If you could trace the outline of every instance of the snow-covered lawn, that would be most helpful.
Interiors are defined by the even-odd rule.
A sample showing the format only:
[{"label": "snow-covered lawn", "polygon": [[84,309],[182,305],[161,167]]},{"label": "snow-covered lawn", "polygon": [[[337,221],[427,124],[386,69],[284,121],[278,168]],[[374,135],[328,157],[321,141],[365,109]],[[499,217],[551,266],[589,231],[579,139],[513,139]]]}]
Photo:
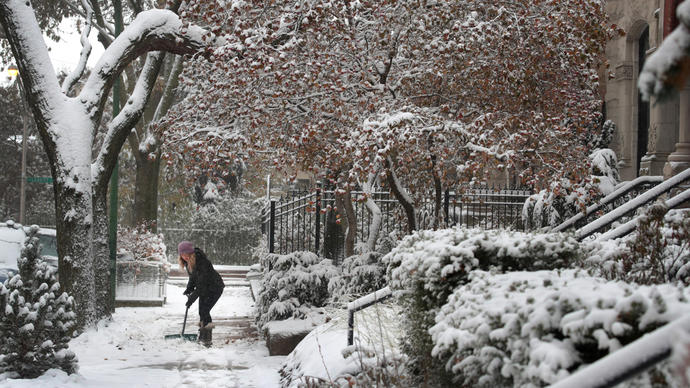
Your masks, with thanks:
[{"label": "snow-covered lawn", "polygon": [[[0,385],[9,388],[97,387],[102,388],[121,387],[125,388],[146,387],[262,387],[279,387],[278,370],[285,358],[281,356],[269,357],[264,341],[249,338],[225,342],[219,332],[226,328],[217,327],[214,331],[214,343],[210,350],[196,343],[164,339],[164,335],[179,333],[184,313],[186,297],[182,295],[183,287],[169,284],[167,291],[168,301],[164,307],[146,308],[117,308],[111,322],[104,322],[71,341],[70,347],[79,357],[79,373],[69,376],[58,370],[52,370],[39,378],[31,380],[0,380]],[[254,306],[248,287],[226,287],[225,292],[211,313],[214,319],[223,318],[254,316]],[[196,333],[198,319],[198,308],[196,303],[190,309],[186,333]]]}]

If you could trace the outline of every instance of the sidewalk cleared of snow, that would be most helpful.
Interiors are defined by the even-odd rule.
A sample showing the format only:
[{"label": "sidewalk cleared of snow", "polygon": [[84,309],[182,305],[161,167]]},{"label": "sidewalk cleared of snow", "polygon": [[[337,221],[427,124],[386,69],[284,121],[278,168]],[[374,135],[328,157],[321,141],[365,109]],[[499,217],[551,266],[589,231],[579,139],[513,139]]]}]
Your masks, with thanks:
[{"label": "sidewalk cleared of snow", "polygon": [[[165,307],[141,308],[118,308],[111,322],[104,322],[71,341],[70,347],[79,357],[79,373],[69,376],[58,370],[51,370],[39,378],[30,380],[4,380],[0,375],[0,385],[10,388],[99,387],[107,388],[162,387],[207,387],[267,388],[279,386],[278,370],[286,357],[280,356],[269,357],[264,341],[249,338],[226,342],[214,335],[214,343],[210,350],[196,343],[179,340],[164,340],[165,334],[174,334],[180,329],[184,313],[186,297],[182,295],[183,287],[168,285],[167,293],[168,299]],[[248,287],[226,287],[224,293],[211,313],[213,318],[228,318],[254,316],[254,305]],[[195,333],[197,329],[198,308],[196,303],[190,309],[186,333]]]}]

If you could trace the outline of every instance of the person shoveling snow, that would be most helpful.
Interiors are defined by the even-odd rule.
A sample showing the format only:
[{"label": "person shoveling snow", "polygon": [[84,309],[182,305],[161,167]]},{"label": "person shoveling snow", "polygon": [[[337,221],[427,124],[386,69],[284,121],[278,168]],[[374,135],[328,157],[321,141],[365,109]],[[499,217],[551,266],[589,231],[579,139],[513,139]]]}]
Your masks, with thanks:
[{"label": "person shoveling snow", "polygon": [[194,246],[192,242],[188,241],[183,241],[178,244],[179,262],[180,268],[186,270],[189,276],[189,280],[186,289],[183,294],[188,296],[186,307],[188,308],[199,298],[199,317],[200,315],[199,341],[205,345],[210,347],[212,340],[212,332],[213,326],[210,311],[216,303],[221,295],[225,286],[222,278],[218,272],[214,269],[212,264],[201,249]]}]

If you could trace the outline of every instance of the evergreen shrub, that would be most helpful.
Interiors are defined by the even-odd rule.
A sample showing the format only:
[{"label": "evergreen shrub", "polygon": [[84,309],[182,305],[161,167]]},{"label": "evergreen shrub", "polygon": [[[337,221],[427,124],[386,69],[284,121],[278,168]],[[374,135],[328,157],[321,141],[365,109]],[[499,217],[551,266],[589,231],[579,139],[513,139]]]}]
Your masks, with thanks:
[{"label": "evergreen shrub", "polygon": [[77,360],[75,354],[68,349],[68,343],[72,337],[76,316],[73,310],[73,298],[64,292],[60,292],[60,286],[56,278],[56,269],[48,265],[40,256],[39,251],[38,226],[32,226],[29,231],[18,264],[20,273],[0,284],[0,372],[12,377],[33,378],[41,376],[47,369],[58,368],[68,373],[74,373],[77,369]]},{"label": "evergreen shrub", "polygon": [[261,328],[268,322],[276,320],[284,320],[290,318],[304,318],[315,308],[324,307],[327,303],[329,297],[328,288],[329,279],[339,274],[329,259],[320,259],[315,253],[300,251],[285,255],[267,254],[262,257],[261,262],[263,270],[262,286],[257,298],[258,321]]},{"label": "evergreen shrub", "polygon": [[332,301],[336,303],[341,302],[345,303],[364,295],[368,294],[386,286],[386,267],[381,260],[382,256],[379,252],[369,252],[358,255],[354,255],[344,259],[340,269],[342,273],[330,279],[328,286]]}]

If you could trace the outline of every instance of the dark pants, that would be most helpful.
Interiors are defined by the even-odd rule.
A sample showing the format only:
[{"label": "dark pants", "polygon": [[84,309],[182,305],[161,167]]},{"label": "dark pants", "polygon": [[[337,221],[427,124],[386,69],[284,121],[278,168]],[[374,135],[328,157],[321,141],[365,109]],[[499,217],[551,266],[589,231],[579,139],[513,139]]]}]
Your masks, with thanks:
[{"label": "dark pants", "polygon": [[202,327],[213,321],[212,320],[210,315],[210,311],[218,300],[222,293],[223,292],[208,295],[200,296],[199,301],[199,311],[200,319],[202,323]]}]

